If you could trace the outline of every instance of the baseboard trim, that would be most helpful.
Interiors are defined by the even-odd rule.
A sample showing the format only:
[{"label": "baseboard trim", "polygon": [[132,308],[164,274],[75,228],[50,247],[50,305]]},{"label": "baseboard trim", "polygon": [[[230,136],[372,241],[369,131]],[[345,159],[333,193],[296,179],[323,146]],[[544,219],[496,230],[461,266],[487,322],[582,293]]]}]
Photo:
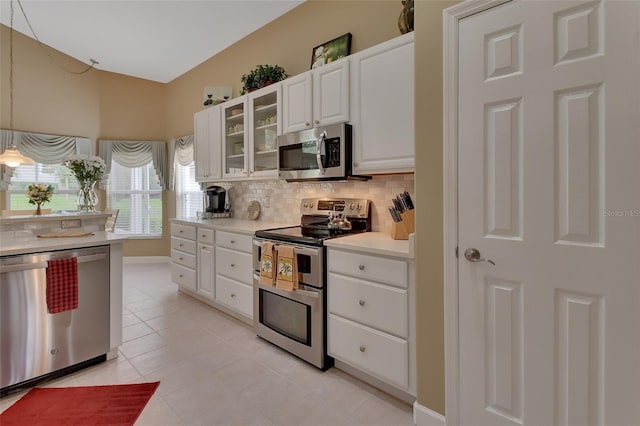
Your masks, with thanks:
[{"label": "baseboard trim", "polygon": [[445,426],[446,422],[445,417],[438,413],[428,408],[421,405],[416,401],[413,406],[414,416],[414,422],[416,426]]},{"label": "baseboard trim", "polygon": [[159,263],[169,263],[171,259],[169,256],[127,256],[123,258],[123,264],[138,264]]}]

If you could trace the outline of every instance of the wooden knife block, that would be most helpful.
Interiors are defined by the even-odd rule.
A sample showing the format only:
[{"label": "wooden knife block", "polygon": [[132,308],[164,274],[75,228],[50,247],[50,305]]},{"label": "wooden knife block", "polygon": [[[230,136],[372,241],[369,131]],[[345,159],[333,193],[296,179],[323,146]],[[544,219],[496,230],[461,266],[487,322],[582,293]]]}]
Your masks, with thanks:
[{"label": "wooden knife block", "polygon": [[391,238],[397,240],[408,240],[409,234],[410,234],[415,232],[415,209],[410,210],[400,213],[402,221],[398,222],[393,222],[391,232]]}]

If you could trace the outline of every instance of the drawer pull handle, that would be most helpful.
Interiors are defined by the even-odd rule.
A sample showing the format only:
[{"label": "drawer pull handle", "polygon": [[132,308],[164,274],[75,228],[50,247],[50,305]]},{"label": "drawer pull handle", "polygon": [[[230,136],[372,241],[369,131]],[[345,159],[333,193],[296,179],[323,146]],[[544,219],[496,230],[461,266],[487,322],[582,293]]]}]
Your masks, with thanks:
[{"label": "drawer pull handle", "polygon": [[206,235],[204,234],[203,233],[201,237],[203,238],[206,238]]},{"label": "drawer pull handle", "polygon": [[183,274],[179,274],[179,277],[182,278],[183,276]]},{"label": "drawer pull handle", "polygon": [[231,298],[235,298],[237,296],[233,293],[231,294],[230,295]]},{"label": "drawer pull handle", "polygon": [[183,233],[184,231],[183,230],[179,230],[179,233]]},{"label": "drawer pull handle", "polygon": [[231,245],[232,244],[235,244],[235,240],[230,240]]},{"label": "drawer pull handle", "polygon": [[183,244],[181,243],[180,242],[179,247],[183,247]]},{"label": "drawer pull handle", "polygon": [[235,267],[235,264],[232,264],[229,266],[234,267]]},{"label": "drawer pull handle", "polygon": [[179,257],[179,260],[183,260],[183,257]]},{"label": "drawer pull handle", "polygon": [[365,265],[362,264],[361,263],[358,267],[360,271],[363,271],[365,269]]},{"label": "drawer pull handle", "polygon": [[366,351],[366,347],[364,346],[360,346],[359,349],[361,353],[364,353]]},{"label": "drawer pull handle", "polygon": [[364,306],[366,302],[364,301],[366,300],[359,300],[359,304],[360,306]]}]

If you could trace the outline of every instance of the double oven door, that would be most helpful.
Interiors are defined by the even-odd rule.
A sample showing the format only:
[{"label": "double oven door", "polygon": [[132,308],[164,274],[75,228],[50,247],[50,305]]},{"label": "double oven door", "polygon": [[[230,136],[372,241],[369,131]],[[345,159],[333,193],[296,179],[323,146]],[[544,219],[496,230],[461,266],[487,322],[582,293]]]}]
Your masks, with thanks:
[{"label": "double oven door", "polygon": [[325,248],[290,244],[295,247],[299,274],[299,289],[290,292],[278,289],[274,286],[266,286],[259,283],[260,263],[260,249],[262,241],[268,241],[276,244],[276,251],[282,242],[273,240],[254,238],[253,254],[254,268],[254,325],[257,335],[321,369],[325,369],[331,367],[330,360],[326,354],[326,303],[325,282],[326,278],[325,267]]}]

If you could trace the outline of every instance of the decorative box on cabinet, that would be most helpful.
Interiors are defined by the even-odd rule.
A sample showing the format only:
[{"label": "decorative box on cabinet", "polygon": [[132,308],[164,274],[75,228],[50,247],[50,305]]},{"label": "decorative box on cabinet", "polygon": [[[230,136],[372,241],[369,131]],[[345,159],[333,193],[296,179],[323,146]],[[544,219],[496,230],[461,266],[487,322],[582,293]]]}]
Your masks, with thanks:
[{"label": "decorative box on cabinet", "polygon": [[198,112],[194,116],[194,151],[195,173],[195,180],[199,182],[206,182],[221,178],[221,139],[222,135],[221,130],[221,109],[218,105]]},{"label": "decorative box on cabinet", "polygon": [[196,275],[197,260],[196,259],[196,226],[177,224],[172,224],[171,229],[171,266],[172,280],[182,288],[192,291],[196,291],[197,286]]},{"label": "decorative box on cabinet", "polygon": [[216,265],[216,278],[215,301],[249,318],[253,318],[253,293],[252,236],[221,231],[216,231],[216,253],[215,257]]},{"label": "decorative box on cabinet", "polygon": [[415,358],[414,313],[411,305],[413,298],[413,271],[414,265],[406,260],[384,257],[337,249],[330,247],[328,251],[328,352],[333,358],[407,393],[415,395]]},{"label": "decorative box on cabinet", "polygon": [[406,34],[349,56],[350,66],[350,91],[351,123],[353,127],[353,173],[364,174],[410,172],[415,171],[414,150],[414,32]]},{"label": "decorative box on cabinet", "polygon": [[349,60],[345,58],[330,64],[325,65],[282,81],[282,123],[283,133],[288,133],[314,127],[349,121]]}]

